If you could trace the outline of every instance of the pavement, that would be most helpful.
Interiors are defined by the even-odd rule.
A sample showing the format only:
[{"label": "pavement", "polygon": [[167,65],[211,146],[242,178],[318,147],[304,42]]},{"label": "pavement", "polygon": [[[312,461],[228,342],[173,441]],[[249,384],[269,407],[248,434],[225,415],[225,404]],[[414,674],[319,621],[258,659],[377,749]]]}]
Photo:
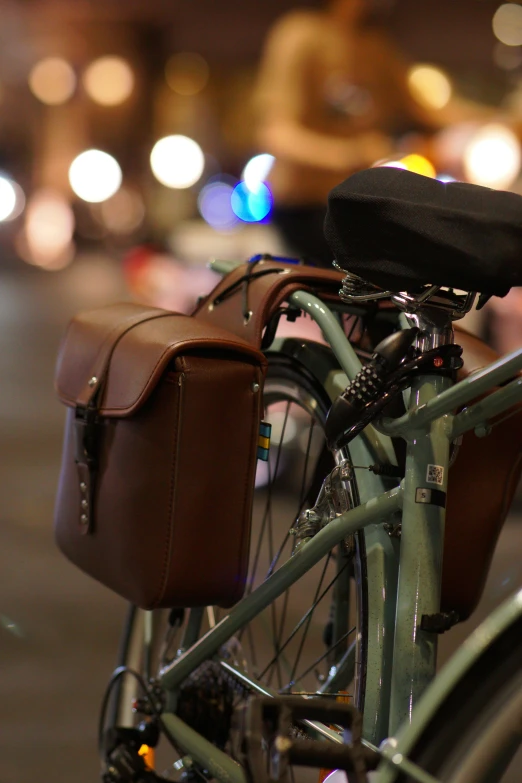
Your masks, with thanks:
[{"label": "pavement", "polygon": [[[54,546],[52,527],[54,498],[60,462],[64,410],[53,394],[54,363],[60,340],[69,318],[77,311],[128,298],[117,264],[106,257],[84,255],[65,271],[50,273],[10,264],[0,271],[0,764],[0,783],[92,783],[100,778],[96,749],[96,734],[99,706],[108,677],[115,664],[125,603],[71,566]],[[512,514],[502,533],[484,597],[474,618],[441,639],[441,657],[443,661],[476,624],[478,620],[522,584],[522,518]]]}]

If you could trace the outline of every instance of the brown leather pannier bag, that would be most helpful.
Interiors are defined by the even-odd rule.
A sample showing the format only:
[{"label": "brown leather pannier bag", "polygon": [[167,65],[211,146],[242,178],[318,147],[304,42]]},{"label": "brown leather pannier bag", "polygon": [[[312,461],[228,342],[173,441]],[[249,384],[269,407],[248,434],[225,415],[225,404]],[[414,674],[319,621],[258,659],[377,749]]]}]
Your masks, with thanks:
[{"label": "brown leather pannier bag", "polygon": [[[493,427],[490,436],[479,438],[472,431],[465,434],[454,464],[449,472],[441,599],[441,610],[449,612],[455,610],[464,621],[475,609],[481,597],[499,534],[508,512],[522,471],[522,405],[517,405],[513,415],[504,421],[505,413],[498,417],[502,422]],[[266,259],[256,263],[254,275],[252,263],[241,265],[223,279],[194,313],[198,319],[227,329],[256,347],[260,347],[264,329],[278,309],[297,290],[309,290],[326,301],[336,301],[344,274],[335,271],[299,265],[283,264]],[[457,327],[455,340],[463,349],[464,366],[459,375],[459,380],[493,362],[497,357],[496,353],[476,337]]]},{"label": "brown leather pannier bag", "polygon": [[247,573],[251,514],[266,362],[261,352],[237,336],[191,317],[127,302],[80,314],[72,320],[61,345],[56,372],[56,392],[67,408],[62,464],[55,510],[55,532],[58,546],[74,564],[128,600],[144,608],[181,606],[232,605],[243,595]]}]

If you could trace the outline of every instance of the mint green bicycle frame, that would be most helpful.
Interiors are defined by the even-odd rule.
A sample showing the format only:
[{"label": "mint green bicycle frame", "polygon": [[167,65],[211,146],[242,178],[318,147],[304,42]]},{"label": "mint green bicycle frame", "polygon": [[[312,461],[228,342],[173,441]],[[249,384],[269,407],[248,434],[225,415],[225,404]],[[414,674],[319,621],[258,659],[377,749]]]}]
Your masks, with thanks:
[{"label": "mint green bicycle frame", "polygon": [[[247,783],[242,767],[174,715],[177,688],[204,661],[217,655],[221,646],[325,556],[343,538],[364,528],[368,569],[368,650],[364,712],[364,738],[372,747],[410,721],[414,705],[435,676],[437,635],[420,630],[420,617],[439,612],[445,508],[425,500],[432,496],[440,499],[446,493],[450,445],[455,438],[470,429],[486,434],[489,420],[522,399],[522,379],[512,380],[522,368],[522,350],[509,354],[455,385],[436,374],[416,378],[411,389],[408,412],[399,419],[383,420],[367,428],[349,445],[351,457],[355,466],[395,460],[391,437],[402,436],[407,442],[406,473],[401,485],[390,488],[390,481],[363,470],[357,478],[361,504],[329,523],[252,593],[237,604],[226,617],[160,672],[159,681],[168,694],[167,709],[161,719],[174,744],[222,782]],[[332,400],[341,393],[362,366],[333,313],[320,299],[306,292],[296,292],[290,301],[317,321],[339,364],[339,371],[331,373],[324,386]],[[310,731],[334,742],[343,741],[336,732],[321,724],[309,722]],[[243,672],[233,671],[256,693],[275,695]],[[382,523],[402,521],[401,541],[390,537]],[[506,385],[459,413],[453,412],[501,383]]]}]

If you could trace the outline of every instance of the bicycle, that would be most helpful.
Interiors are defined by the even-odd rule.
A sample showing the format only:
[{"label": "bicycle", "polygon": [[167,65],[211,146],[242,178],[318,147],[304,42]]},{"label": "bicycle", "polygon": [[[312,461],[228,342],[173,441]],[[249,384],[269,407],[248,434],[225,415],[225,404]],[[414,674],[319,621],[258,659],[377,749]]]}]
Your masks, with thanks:
[{"label": "bicycle", "polygon": [[[131,608],[122,643],[119,666],[110,682],[99,728],[107,781],[153,778],[151,754],[161,728],[181,757],[173,766],[187,779],[207,778],[244,783],[248,773],[234,757],[245,760],[243,748],[234,748],[238,702],[255,695],[279,703],[293,695],[343,700],[349,691],[352,702],[363,715],[362,741],[357,744],[366,769],[377,768],[378,781],[497,780],[513,754],[514,738],[509,730],[521,716],[522,593],[518,593],[474,634],[443,674],[435,678],[437,636],[458,621],[457,613],[440,611],[441,571],[448,472],[456,441],[468,430],[486,434],[496,418],[522,400],[522,351],[517,351],[454,384],[462,353],[454,342],[453,322],[475,305],[477,293],[456,291],[425,279],[414,293],[397,293],[343,271],[341,298],[334,302],[330,288],[342,278],[325,272],[324,296],[297,289],[289,293],[286,306],[272,313],[263,336],[270,367],[264,389],[265,406],[273,413],[275,453],[259,480],[264,508],[255,507],[251,569],[245,597],[220,620],[216,607],[147,612]],[[245,326],[253,319],[247,298],[250,284],[263,276],[291,274],[287,263],[259,257],[247,268],[216,260],[212,267],[227,277],[201,306],[214,316],[223,300],[238,295],[235,305]],[[280,318],[294,319],[306,312],[320,328],[327,345],[276,336]],[[339,728],[300,714],[294,729],[340,746],[344,738]],[[289,588],[303,583],[313,600],[302,616]],[[275,521],[270,503],[277,497],[289,514],[289,525]],[[404,471],[391,438],[407,441]],[[299,455],[304,469],[299,480],[292,475]],[[296,494],[291,511],[282,485]],[[367,334],[388,333],[377,345]],[[262,579],[257,572],[262,558],[268,563]],[[477,763],[476,746],[489,751]],[[271,649],[261,646],[262,633],[269,637]],[[358,769],[348,780],[367,779]],[[357,332],[362,317],[370,327]],[[107,709],[110,737],[104,735]],[[136,715],[145,718],[136,730]],[[470,405],[496,386],[500,388]],[[273,540],[277,526],[282,540]]]}]

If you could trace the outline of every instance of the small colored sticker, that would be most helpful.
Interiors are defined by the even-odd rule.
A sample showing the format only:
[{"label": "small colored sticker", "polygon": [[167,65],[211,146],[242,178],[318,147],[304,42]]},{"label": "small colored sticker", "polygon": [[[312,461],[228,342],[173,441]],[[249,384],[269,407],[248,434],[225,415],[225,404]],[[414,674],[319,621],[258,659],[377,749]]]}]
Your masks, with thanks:
[{"label": "small colored sticker", "polygon": [[272,427],[270,423],[263,421],[260,424],[258,443],[257,458],[266,462],[269,458],[270,440]]},{"label": "small colored sticker", "polygon": [[432,483],[442,486],[444,478],[444,467],[436,465],[428,464],[427,468],[426,481]]},{"label": "small colored sticker", "polygon": [[438,506],[442,508],[446,508],[446,493],[436,489],[424,488],[416,488],[415,502],[418,503]]}]

